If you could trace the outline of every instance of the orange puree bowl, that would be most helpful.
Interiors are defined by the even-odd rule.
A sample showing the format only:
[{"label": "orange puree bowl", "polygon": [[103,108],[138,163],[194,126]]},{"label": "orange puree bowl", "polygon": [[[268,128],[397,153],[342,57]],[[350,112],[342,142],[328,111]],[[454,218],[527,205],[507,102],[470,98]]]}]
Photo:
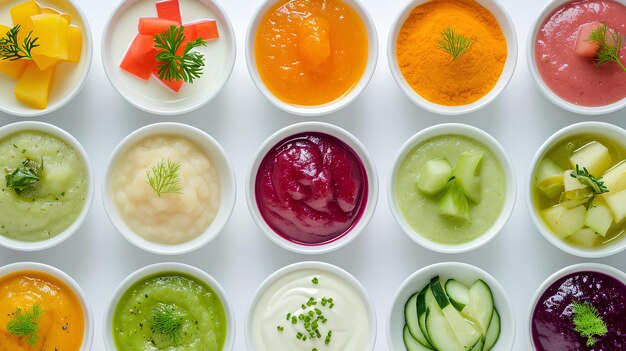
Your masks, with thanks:
[{"label": "orange puree bowl", "polygon": [[278,108],[290,113],[303,116],[317,116],[332,113],[348,105],[365,89],[373,74],[377,62],[378,44],[375,26],[365,7],[357,0],[328,0],[323,10],[321,0],[266,0],[257,10],[248,28],[246,40],[246,60],[249,73],[256,86],[265,97]]}]

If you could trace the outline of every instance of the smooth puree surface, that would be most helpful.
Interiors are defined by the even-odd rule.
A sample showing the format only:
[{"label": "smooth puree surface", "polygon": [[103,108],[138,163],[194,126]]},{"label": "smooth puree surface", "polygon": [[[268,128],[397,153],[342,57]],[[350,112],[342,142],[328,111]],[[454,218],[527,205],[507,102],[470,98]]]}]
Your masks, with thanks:
[{"label": "smooth puree surface", "polygon": [[315,245],[329,242],[346,234],[359,219],[365,207],[368,184],[366,174],[360,159],[349,146],[335,137],[321,133],[305,133],[292,136],[274,146],[263,159],[257,172],[255,186],[256,200],[260,211],[265,220],[276,233],[291,241],[302,244]]},{"label": "smooth puree surface", "polygon": [[[8,136],[0,140],[0,170],[2,174],[0,182],[0,234],[16,240],[30,242],[46,240],[59,234],[68,228],[77,219],[85,205],[85,200],[88,182],[86,165],[75,149],[56,137],[45,133],[33,131],[22,131]],[[23,159],[28,159],[39,162],[43,160],[43,174],[34,190],[26,195],[19,195],[11,188],[7,187],[5,176],[6,170],[14,170],[22,166]]]},{"label": "smooth puree surface", "polygon": [[[276,351],[280,350],[299,351],[310,351],[314,349],[329,351],[364,351],[370,334],[368,314],[365,302],[354,288],[343,279],[332,273],[325,271],[309,269],[300,269],[284,275],[271,284],[258,301],[252,314],[251,333],[254,351]],[[319,309],[327,320],[326,324],[321,322],[319,330],[322,337],[299,340],[296,336],[298,332],[306,332],[301,322],[294,324],[286,319],[286,315],[297,316],[301,314],[308,314],[310,310],[315,313],[315,308]],[[333,298],[333,305],[332,309],[327,305],[322,307],[319,301],[323,298]],[[316,305],[302,307],[311,298],[317,301]],[[328,331],[332,331],[332,337],[326,346],[325,341]],[[312,282],[317,277],[317,284]],[[280,325],[282,331],[277,330]]]},{"label": "smooth puree surface", "polygon": [[[605,63],[598,67],[595,66],[592,58],[578,56],[575,51],[579,27],[584,24],[592,22],[606,23],[610,28],[626,35],[626,6],[615,1],[609,0],[584,0],[570,2],[558,8],[548,17],[540,28],[535,41],[535,62],[538,70],[543,80],[554,93],[565,100],[577,105],[588,106],[603,106],[619,101],[626,97],[626,73],[614,62]],[[625,62],[626,57],[626,47],[620,51],[620,61]]]},{"label": "smooth puree surface", "polygon": [[[145,138],[126,150],[113,167],[111,181],[113,196],[118,212],[130,229],[150,241],[165,244],[176,244],[186,242],[195,238],[205,231],[215,217],[220,205],[220,182],[218,173],[211,160],[191,141],[185,137],[170,135],[158,135]],[[181,167],[179,172],[181,191],[177,193],[167,193],[160,196],[148,185],[146,172],[164,160],[180,163]]]},{"label": "smooth puree surface", "polygon": [[[0,351],[23,351],[42,350],[79,351],[83,342],[85,323],[82,305],[74,292],[67,285],[51,275],[37,271],[19,271],[0,278]],[[38,324],[37,341],[34,345],[30,345],[26,337],[18,337],[8,331],[7,325],[17,311],[29,311],[37,304],[42,311]]]},{"label": "smooth puree surface", "polygon": [[254,54],[259,75],[271,93],[284,102],[300,105],[315,106],[329,103],[344,96],[357,84],[364,72],[368,59],[368,34],[361,18],[350,6],[340,0],[280,0],[263,15],[256,34]]},{"label": "smooth puree surface", "polygon": [[[506,181],[503,169],[493,153],[479,142],[460,135],[446,135],[432,138],[425,141],[415,147],[402,162],[397,172],[395,188],[396,197],[400,210],[411,227],[420,235],[435,242],[447,244],[459,244],[471,241],[483,234],[496,222],[502,210],[506,196]],[[438,212],[439,200],[442,194],[434,198],[426,197],[418,191],[416,184],[424,164],[429,160],[440,158],[447,158],[451,165],[455,165],[460,154],[473,151],[485,151],[479,171],[481,188],[481,202],[477,204],[471,202],[470,207],[471,221],[460,221],[441,216]]]},{"label": "smooth puree surface", "polygon": [[[226,328],[235,326],[227,326],[224,308],[218,296],[208,285],[196,278],[186,274],[177,272],[164,272],[144,278],[129,288],[121,298],[115,309],[113,320],[113,336],[118,351],[168,350],[173,351],[221,351],[224,345],[226,334]],[[161,305],[174,309],[184,315],[180,335],[175,341],[165,335],[152,332],[153,310]]]},{"label": "smooth puree surface", "polygon": [[[535,307],[532,317],[532,333],[533,343],[537,351],[574,350],[614,351],[626,349],[626,286],[615,278],[602,273],[590,271],[583,271],[570,274],[557,280],[543,293]],[[571,303],[576,300],[580,303],[589,302],[595,307],[606,324],[608,331],[607,335],[594,337],[598,342],[592,347],[586,347],[586,338],[581,337],[574,329]]]}]

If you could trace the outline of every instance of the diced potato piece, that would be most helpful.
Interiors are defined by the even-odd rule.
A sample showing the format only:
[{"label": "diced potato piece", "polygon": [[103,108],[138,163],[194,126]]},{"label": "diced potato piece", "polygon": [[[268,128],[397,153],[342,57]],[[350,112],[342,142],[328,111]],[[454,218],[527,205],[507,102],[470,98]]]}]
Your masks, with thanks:
[{"label": "diced potato piece", "polygon": [[594,42],[589,40],[591,34],[593,30],[597,28],[602,26],[602,23],[596,22],[591,22],[582,25],[579,27],[577,41],[575,51],[578,56],[583,57],[592,57],[596,56],[599,45]]},{"label": "diced potato piece", "polygon": [[48,103],[48,99],[55,69],[52,68],[42,71],[35,65],[29,65],[22,77],[18,80],[14,90],[17,99],[25,104],[38,109],[45,109]]},{"label": "diced potato piece", "polygon": [[575,169],[578,164],[581,170],[583,167],[587,169],[589,173],[597,177],[598,177],[611,167],[612,162],[612,158],[607,148],[602,144],[600,142],[594,141],[575,151],[570,158],[570,164],[572,169]]},{"label": "diced potato piece", "polygon": [[571,176],[571,174],[575,171],[571,170],[566,170],[563,175],[564,179],[564,191],[568,191],[587,187],[587,186],[580,183],[578,179]]},{"label": "diced potato piece", "polygon": [[12,19],[13,25],[14,26],[19,24],[21,26],[20,31],[18,35],[18,41],[21,43],[28,35],[33,29],[31,17],[35,15],[41,14],[41,9],[37,2],[33,0],[29,0],[12,7],[10,10],[10,14]]},{"label": "diced potato piece", "polygon": [[607,233],[613,222],[613,216],[612,212],[608,207],[605,201],[600,197],[595,197],[593,201],[586,214],[585,219],[584,225],[592,229],[596,233],[604,237]]},{"label": "diced potato piece", "polygon": [[599,237],[593,230],[589,228],[585,228],[568,237],[568,240],[574,243],[584,247],[594,247],[598,241]]},{"label": "diced potato piece", "polygon": [[71,24],[71,15],[70,15],[66,13],[62,13],[55,9],[46,7],[42,7],[41,10],[42,13],[47,14],[56,14],[61,16],[67,20],[67,22]]},{"label": "diced potato piece", "polygon": [[611,210],[613,214],[614,219],[616,223],[619,223],[626,218],[626,189],[619,192],[611,194],[609,193],[605,198],[608,206]]},{"label": "diced potato piece", "polygon": [[74,26],[70,26],[69,29],[68,60],[70,62],[79,62],[80,60],[82,49],[82,31],[78,27]]},{"label": "diced potato piece", "polygon": [[[0,72],[15,80],[19,79],[27,67],[30,62],[27,60],[17,60],[13,61],[7,60],[0,60]],[[0,24],[0,37],[4,37],[7,32],[11,29],[7,26]]]},{"label": "diced potato piece", "polygon": [[554,232],[554,234],[561,238],[566,238],[580,230],[584,227],[584,223],[586,211],[585,207],[583,205],[570,209],[563,205],[561,204],[546,209],[541,212],[541,214],[549,228]]},{"label": "diced potato piece", "polygon": [[31,17],[34,29],[32,34],[40,39],[36,42],[40,45],[32,50],[33,59],[40,69],[44,70],[53,66],[61,60],[68,60],[69,32],[69,25],[67,21],[59,15],[51,14],[42,14]]},{"label": "diced potato piece", "polygon": [[535,174],[535,178],[537,186],[541,192],[549,198],[554,199],[563,191],[563,175],[564,169],[562,168],[553,161],[547,158],[541,160],[537,167]]},{"label": "diced potato piece", "polygon": [[605,186],[609,189],[609,193],[604,194],[606,195],[626,189],[626,160],[613,167],[602,176]]}]

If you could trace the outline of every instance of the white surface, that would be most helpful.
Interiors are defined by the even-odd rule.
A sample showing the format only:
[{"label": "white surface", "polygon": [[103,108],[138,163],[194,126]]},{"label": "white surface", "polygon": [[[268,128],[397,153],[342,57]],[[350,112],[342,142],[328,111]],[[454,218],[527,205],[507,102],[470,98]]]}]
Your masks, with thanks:
[{"label": "white surface", "polygon": [[[101,323],[106,303],[119,283],[134,270],[152,263],[173,260],[194,265],[214,276],[226,290],[235,309],[237,322],[236,351],[246,351],[243,334],[244,318],[256,288],[272,271],[294,262],[317,259],[335,264],[355,275],[369,292],[377,310],[378,336],[375,351],[388,350],[384,330],[384,321],[396,289],[410,274],[427,265],[443,261],[459,261],[474,264],[492,274],[508,292],[517,316],[517,333],[514,351],[527,350],[524,340],[525,313],[534,290],[553,272],[570,264],[589,261],[605,263],[626,271],[626,252],[606,259],[586,260],[562,252],[546,241],[534,227],[524,204],[524,194],[520,193],[511,219],[500,235],[487,245],[473,252],[455,255],[438,254],[422,248],[406,237],[390,215],[385,192],[380,193],[377,211],[362,236],[346,247],[327,255],[305,256],[288,252],[269,241],[255,225],[247,210],[244,192],[239,191],[234,213],[224,232],[205,248],[184,256],[164,257],[144,252],[126,241],[113,227],[106,217],[98,194],[83,228],[65,243],[41,253],[22,253],[0,248],[0,265],[20,261],[33,260],[53,265],[69,273],[83,288],[94,308],[96,329],[93,351],[103,351]],[[222,1],[236,29],[238,56],[233,75],[223,90],[211,103],[192,113],[176,117],[153,116],[134,108],[115,92],[105,77],[100,60],[100,36],[106,18],[115,5],[115,1],[79,0],[90,21],[94,35],[94,61],[84,89],[74,101],[56,112],[38,119],[58,125],[73,134],[83,145],[89,154],[96,173],[96,186],[100,186],[108,156],[118,142],[135,129],[154,122],[175,121],[187,123],[205,130],[222,144],[231,158],[236,173],[239,189],[244,189],[245,175],[256,149],[268,136],[286,125],[302,121],[302,117],[289,115],[272,106],[254,86],[247,72],[243,52],[245,31],[258,1],[246,0]],[[484,129],[501,143],[515,162],[518,189],[522,189],[531,159],[537,149],[550,135],[566,125],[586,120],[603,120],[626,128],[626,112],[618,112],[602,117],[579,116],[563,111],[544,98],[534,85],[526,64],[525,47],[520,47],[518,67],[510,85],[495,102],[482,110],[462,117],[443,117],[426,112],[413,104],[396,85],[388,69],[384,50],[380,52],[378,66],[371,83],[354,103],[335,114],[315,119],[334,123],[350,131],[364,143],[376,163],[383,190],[396,152],[411,135],[425,127],[444,122],[463,122]],[[513,18],[520,43],[525,43],[530,25],[545,4],[546,0],[506,1],[502,2]],[[405,3],[399,0],[364,0],[376,24],[381,47],[386,47],[386,39],[391,22]],[[0,125],[21,120],[0,113]]]}]

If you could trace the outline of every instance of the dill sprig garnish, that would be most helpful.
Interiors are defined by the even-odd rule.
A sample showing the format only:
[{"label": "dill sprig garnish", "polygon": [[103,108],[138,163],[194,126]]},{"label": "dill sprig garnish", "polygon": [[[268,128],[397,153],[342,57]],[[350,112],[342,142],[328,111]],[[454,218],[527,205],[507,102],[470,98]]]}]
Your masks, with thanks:
[{"label": "dill sprig garnish", "polygon": [[180,163],[174,162],[168,159],[169,160],[163,160],[146,172],[148,178],[147,182],[157,194],[160,198],[163,194],[170,193],[180,193],[182,189],[180,185],[180,180],[179,171],[182,166]]},{"label": "dill sprig garnish", "polygon": [[626,39],[622,34],[615,30],[610,30],[605,22],[603,25],[592,30],[589,37],[588,41],[598,44],[598,49],[596,53],[595,61],[595,65],[599,66],[607,62],[616,62],[626,73],[626,67],[620,60],[620,52],[623,47],[626,46]]},{"label": "dill sprig garnish", "polygon": [[19,46],[18,35],[21,28],[21,24],[18,24],[6,32],[5,36],[0,39],[0,58],[3,60],[16,61],[14,60],[25,59],[32,60],[31,51],[34,48],[40,45],[36,43],[39,38],[31,38],[32,32],[31,30],[24,40],[23,44]]},{"label": "dill sprig garnish", "polygon": [[12,319],[7,324],[6,330],[18,337],[27,337],[29,345],[34,346],[38,341],[39,321],[44,312],[38,304],[34,304],[30,310],[24,311],[19,308],[17,310],[13,315]]},{"label": "dill sprig garnish", "polygon": [[172,25],[169,29],[162,33],[156,34],[154,39],[155,47],[159,51],[155,57],[159,63],[157,67],[159,78],[168,81],[177,81],[182,80],[188,83],[193,83],[193,80],[200,77],[204,64],[204,56],[198,52],[189,52],[194,48],[208,45],[201,37],[195,40],[187,43],[181,55],[177,55],[180,46],[184,44],[185,35],[184,34],[184,26],[177,27]]},{"label": "dill sprig garnish", "polygon": [[438,47],[452,56],[452,60],[454,61],[460,56],[468,50],[471,46],[474,40],[472,38],[461,35],[456,33],[455,29],[448,27],[441,32],[441,38],[438,42]]},{"label": "dill sprig garnish", "polygon": [[578,163],[574,172],[570,173],[570,176],[577,179],[582,184],[591,187],[596,194],[600,194],[609,192],[609,189],[605,186],[604,182],[601,177],[597,178],[590,174],[585,166],[581,171]]},{"label": "dill sprig garnish", "polygon": [[581,303],[577,301],[572,302],[573,312],[573,321],[575,328],[573,329],[583,337],[587,339],[586,346],[591,347],[595,345],[597,341],[594,336],[604,336],[608,331],[607,326],[599,314],[598,310],[594,306],[588,302]]},{"label": "dill sprig garnish", "polygon": [[175,344],[176,344],[181,333],[185,315],[174,308],[174,307],[161,304],[152,311],[152,332],[167,336]]}]

